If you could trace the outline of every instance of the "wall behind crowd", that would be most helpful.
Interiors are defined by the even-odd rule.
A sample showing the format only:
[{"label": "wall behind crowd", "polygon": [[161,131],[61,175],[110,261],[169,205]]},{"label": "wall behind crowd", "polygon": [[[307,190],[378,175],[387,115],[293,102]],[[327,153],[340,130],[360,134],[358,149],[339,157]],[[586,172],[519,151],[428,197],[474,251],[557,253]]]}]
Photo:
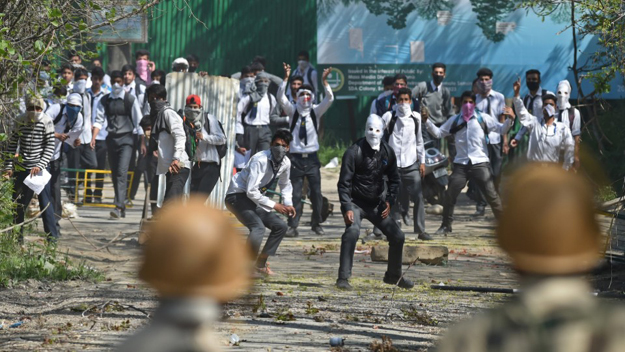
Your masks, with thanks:
[{"label": "wall behind crowd", "polygon": [[[237,72],[257,55],[265,56],[268,63],[266,71],[282,77],[283,73],[282,64],[283,60],[296,66],[296,55],[301,50],[309,50],[312,64],[316,66],[317,48],[317,19],[316,0],[287,1],[239,0],[208,0],[200,2],[188,2],[199,21],[195,20],[188,10],[179,11],[173,2],[163,2],[154,9],[154,17],[149,23],[149,42],[145,44],[136,44],[132,46],[132,52],[141,48],[149,50],[158,68],[170,69],[173,59],[193,53],[200,58],[200,70],[208,72],[212,75],[231,74]],[[349,120],[348,102],[336,101],[325,117],[326,142],[333,139],[347,141],[351,139]],[[368,98],[363,98],[351,102],[354,113],[358,120],[359,131],[366,121]]]}]

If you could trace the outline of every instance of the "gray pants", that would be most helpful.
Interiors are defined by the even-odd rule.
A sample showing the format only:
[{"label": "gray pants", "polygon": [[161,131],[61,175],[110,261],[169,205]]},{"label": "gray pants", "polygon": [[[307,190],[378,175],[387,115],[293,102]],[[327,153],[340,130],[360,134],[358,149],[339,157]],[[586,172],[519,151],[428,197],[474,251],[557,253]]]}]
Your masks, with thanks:
[{"label": "gray pants", "polygon": [[420,234],[425,232],[425,214],[421,178],[419,171],[419,163],[418,162],[408,167],[398,169],[400,174],[401,182],[401,190],[398,197],[398,203],[393,208],[393,218],[397,221],[401,220],[399,215],[407,215],[410,209],[410,200],[412,199],[415,203],[413,211],[414,228],[414,232]]},{"label": "gray pants", "polygon": [[[359,237],[362,219],[368,219],[375,226],[380,229],[387,238],[389,243],[388,264],[386,276],[399,279],[401,275],[402,264],[403,248],[405,237],[398,224],[390,216],[382,220],[381,214],[386,203],[381,203],[375,206],[368,205],[355,201],[352,205],[352,210],[354,214],[354,223],[347,226],[341,240],[340,263],[338,274],[338,279],[348,279],[351,277],[354,253]],[[345,214],[346,210],[342,208],[342,213]]]},{"label": "gray pants", "polygon": [[[165,175],[165,187],[164,204],[170,200],[181,198],[184,194],[184,187],[189,177],[190,172],[190,168],[182,167],[176,175],[168,171]],[[155,175],[151,182],[150,199],[157,200],[158,194],[159,175]],[[156,203],[152,203],[152,214],[155,215],[159,210]]]},{"label": "gray pants", "polygon": [[50,192],[52,200],[54,207],[55,219],[58,228],[59,222],[62,216],[62,210],[61,187],[61,182],[60,178],[62,162],[61,157],[58,159],[50,162],[49,166],[50,170],[51,178],[49,182],[50,188]]},{"label": "gray pants", "polygon": [[[495,186],[495,190],[498,190],[498,186],[503,162],[502,149],[502,142],[498,144],[488,144],[488,148],[490,164],[491,168],[491,173]],[[487,204],[487,200],[483,192],[477,192],[478,200],[476,205],[476,209],[480,210],[485,208]]]},{"label": "gray pants", "polygon": [[443,214],[443,226],[452,226],[454,210],[457,198],[469,180],[472,180],[477,187],[484,195],[488,203],[491,207],[496,218],[498,219],[502,211],[502,205],[498,194],[495,188],[491,172],[489,163],[484,163],[463,165],[461,164],[454,164],[452,173],[449,180],[449,184],[445,194],[445,198]]},{"label": "gray pants", "polygon": [[271,231],[263,248],[257,266],[261,267],[265,265],[266,257],[275,254],[287,230],[287,225],[275,212],[268,212],[260,208],[243,193],[229,194],[225,200],[226,206],[237,218],[241,223],[249,229],[250,233],[248,238],[248,242],[254,255],[258,255],[262,243],[266,228],[270,229]]},{"label": "gray pants", "polygon": [[314,153],[305,158],[300,154],[290,154],[291,163],[290,178],[293,189],[292,199],[297,213],[295,217],[289,218],[288,223],[290,227],[298,228],[304,204],[301,201],[304,178],[308,179],[308,185],[310,192],[310,198],[312,205],[312,210],[311,223],[313,228],[317,226],[321,223],[322,194],[321,191],[320,162],[316,153]]},{"label": "gray pants", "polygon": [[111,170],[115,196],[114,201],[115,206],[120,209],[125,209],[125,202],[126,200],[128,179],[127,179],[132,151],[133,151],[133,140],[132,133],[122,136],[114,136],[109,135],[106,140],[108,156]]},{"label": "gray pants", "polygon": [[261,151],[268,150],[270,146],[271,142],[272,135],[270,127],[266,125],[261,126],[251,125],[246,125],[244,129],[244,147],[249,150],[251,150],[251,156],[252,156]]}]

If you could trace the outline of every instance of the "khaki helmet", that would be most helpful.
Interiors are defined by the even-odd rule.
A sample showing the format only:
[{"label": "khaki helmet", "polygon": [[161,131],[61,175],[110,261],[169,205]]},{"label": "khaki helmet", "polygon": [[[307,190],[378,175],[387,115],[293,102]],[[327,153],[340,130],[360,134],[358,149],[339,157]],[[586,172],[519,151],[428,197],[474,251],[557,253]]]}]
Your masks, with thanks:
[{"label": "khaki helmet", "polygon": [[164,297],[209,297],[219,302],[226,302],[239,296],[250,284],[251,257],[248,248],[225,214],[217,210],[205,206],[205,198],[191,196],[184,204],[182,200],[169,202],[162,209],[157,220],[147,225],[146,231],[150,239],[144,246],[144,259],[138,276],[151,285]]},{"label": "khaki helmet", "polygon": [[557,165],[534,164],[530,163],[516,171],[509,181],[504,202],[504,209],[496,231],[500,246],[509,254],[516,269],[525,273],[553,275],[583,273],[593,269],[598,263],[601,234],[595,218],[595,210],[592,189],[583,178],[571,172],[567,172]]}]

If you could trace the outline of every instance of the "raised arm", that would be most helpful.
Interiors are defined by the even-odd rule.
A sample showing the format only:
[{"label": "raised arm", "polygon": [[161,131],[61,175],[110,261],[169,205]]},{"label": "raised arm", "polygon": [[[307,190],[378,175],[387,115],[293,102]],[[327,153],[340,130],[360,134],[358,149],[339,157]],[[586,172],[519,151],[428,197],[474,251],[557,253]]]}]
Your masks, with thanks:
[{"label": "raised arm", "polygon": [[313,108],[317,117],[320,118],[328,109],[331,105],[334,100],[334,96],[331,88],[327,81],[327,76],[331,73],[332,67],[327,67],[329,68],[324,69],[322,76],[322,81],[325,92],[325,96],[321,103]]},{"label": "raised arm", "polygon": [[[535,116],[531,115],[525,107],[523,102],[520,96],[520,92],[521,84],[520,80],[518,80],[513,83],[514,98],[513,102],[515,110],[519,116],[520,122],[523,126],[531,131],[535,126],[538,120]],[[521,131],[518,132],[521,133]]]}]

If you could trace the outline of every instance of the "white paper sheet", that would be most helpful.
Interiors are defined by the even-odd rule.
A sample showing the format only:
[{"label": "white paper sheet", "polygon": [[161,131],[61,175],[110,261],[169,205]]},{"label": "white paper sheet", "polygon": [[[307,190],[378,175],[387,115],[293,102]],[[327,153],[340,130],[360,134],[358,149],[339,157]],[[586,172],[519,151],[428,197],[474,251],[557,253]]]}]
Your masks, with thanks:
[{"label": "white paper sheet", "polygon": [[28,175],[24,181],[24,184],[32,190],[33,190],[35,194],[39,195],[50,180],[52,175],[45,169],[44,169],[34,176]]}]

